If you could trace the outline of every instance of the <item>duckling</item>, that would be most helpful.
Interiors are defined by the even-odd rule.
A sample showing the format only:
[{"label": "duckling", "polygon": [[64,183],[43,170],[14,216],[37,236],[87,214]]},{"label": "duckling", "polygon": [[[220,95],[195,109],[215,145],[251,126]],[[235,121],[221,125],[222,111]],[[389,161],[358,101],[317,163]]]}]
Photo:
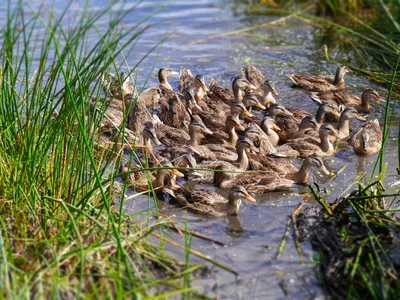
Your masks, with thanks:
[{"label": "duckling", "polygon": [[232,83],[232,91],[221,86],[212,78],[209,85],[209,91],[208,96],[210,100],[217,103],[222,102],[229,104],[231,101],[236,100],[242,101],[246,89],[256,89],[256,87],[249,82],[244,76],[237,76]]},{"label": "duckling", "polygon": [[277,156],[282,157],[308,157],[312,155],[325,156],[331,156],[335,154],[335,148],[329,138],[331,136],[338,137],[338,132],[329,124],[323,124],[319,130],[320,142],[313,139],[301,139],[293,140],[277,148]]},{"label": "duckling", "polygon": [[350,123],[352,118],[355,118],[361,121],[366,121],[366,119],[360,115],[356,109],[354,108],[346,108],[342,113],[339,122],[337,129],[338,129],[338,138],[340,139],[344,139],[350,136]]},{"label": "duckling", "polygon": [[281,175],[276,172],[270,171],[264,173],[254,174],[242,174],[235,176],[231,176],[231,174],[227,173],[220,169],[215,172],[214,182],[220,189],[228,189],[233,186],[240,185],[245,187],[249,191],[256,194],[280,190],[289,188],[295,184],[306,184],[309,180],[311,167],[316,167],[326,174],[331,174],[326,168],[321,158],[317,156],[311,156],[305,159],[300,169],[288,174]]},{"label": "duckling", "polygon": [[346,90],[330,91],[321,92],[317,93],[312,93],[310,96],[311,99],[318,103],[335,103],[338,105],[343,105],[346,107],[352,107],[356,109],[360,113],[367,113],[371,110],[370,103],[373,99],[379,102],[385,102],[374,89],[366,89],[362,94],[361,98],[358,96]]},{"label": "duckling", "polygon": [[175,200],[176,204],[193,212],[218,217],[222,217],[230,215],[237,215],[239,212],[241,204],[241,199],[244,199],[255,204],[256,200],[246,191],[246,189],[240,186],[235,186],[230,189],[228,199],[223,197],[214,191],[206,189],[196,188],[191,190],[183,186],[178,186],[178,188],[165,188],[164,190],[170,194]]},{"label": "duckling", "polygon": [[354,134],[351,140],[351,144],[356,154],[361,155],[369,155],[374,154],[380,151],[382,142],[382,133],[380,127],[379,122],[376,118],[375,120],[371,121],[372,120],[366,121],[356,134]]},{"label": "duckling", "polygon": [[292,74],[288,75],[289,79],[293,82],[294,86],[305,90],[312,91],[321,92],[333,90],[341,90],[345,88],[345,83],[344,78],[345,74],[349,72],[349,69],[345,66],[338,67],[334,80],[329,77],[320,75],[296,75]]}]

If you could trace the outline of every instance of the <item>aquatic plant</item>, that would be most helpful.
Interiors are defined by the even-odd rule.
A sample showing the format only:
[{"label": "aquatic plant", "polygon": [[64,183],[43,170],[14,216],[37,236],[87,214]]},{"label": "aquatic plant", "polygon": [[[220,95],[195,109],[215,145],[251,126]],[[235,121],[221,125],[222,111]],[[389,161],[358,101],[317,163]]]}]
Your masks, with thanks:
[{"label": "aquatic plant", "polygon": [[[191,273],[199,267],[189,264],[190,240],[186,238],[187,263],[182,263],[166,255],[163,248],[151,243],[148,238],[151,234],[168,243],[162,232],[156,233],[162,225],[170,225],[170,219],[150,220],[146,224],[122,213],[126,186],[116,181],[123,152],[114,144],[100,148],[94,146],[98,137],[97,129],[105,116],[106,104],[102,102],[98,78],[111,69],[119,69],[123,51],[130,51],[133,43],[147,28],[140,19],[131,27],[121,26],[122,19],[135,8],[120,10],[111,6],[101,9],[91,9],[90,2],[82,3],[78,10],[71,0],[60,9],[44,5],[34,8],[24,1],[8,1],[6,21],[1,33],[0,59],[1,63],[0,124],[0,257],[1,296],[5,298],[89,298],[98,296],[120,298],[148,296],[158,293],[161,298],[182,293],[196,293],[190,286]],[[124,125],[117,129],[123,142],[125,135]],[[96,102],[94,110],[89,103],[92,99]],[[129,112],[124,111],[124,119]],[[101,21],[102,29],[97,28]],[[117,200],[120,208],[114,204]]]}]

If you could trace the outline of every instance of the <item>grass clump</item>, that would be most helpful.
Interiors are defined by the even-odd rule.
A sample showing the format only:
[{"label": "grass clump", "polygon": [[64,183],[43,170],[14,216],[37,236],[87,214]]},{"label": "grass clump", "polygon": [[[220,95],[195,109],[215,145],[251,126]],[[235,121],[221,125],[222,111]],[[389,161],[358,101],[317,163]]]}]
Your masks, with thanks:
[{"label": "grass clump", "polygon": [[348,196],[329,204],[318,196],[319,202],[325,202],[319,207],[308,207],[297,217],[299,234],[302,240],[309,239],[318,253],[317,260],[320,280],[329,293],[337,299],[396,299],[400,292],[400,284],[398,279],[400,274],[400,262],[398,258],[399,249],[398,236],[400,232],[400,224],[396,219],[394,213],[400,209],[393,206],[394,201],[389,205],[385,204],[385,199],[398,195],[388,195],[383,193],[381,181],[377,181],[367,186],[360,183],[358,189],[354,191]]},{"label": "grass clump", "polygon": [[[2,42],[0,52],[1,70],[0,101],[0,274],[1,294],[3,298],[18,297],[75,298],[103,295],[107,297],[147,296],[166,293],[171,294],[190,291],[188,279],[195,266],[176,261],[165,255],[162,249],[149,243],[147,236],[168,220],[137,223],[114,208],[113,203],[117,198],[123,204],[124,194],[116,180],[123,153],[112,144],[102,152],[95,146],[106,107],[101,105],[94,111],[89,102],[93,99],[100,103],[101,90],[97,79],[109,69],[119,69],[116,61],[121,52],[129,49],[131,43],[137,40],[146,28],[141,20],[132,26],[122,29],[121,22],[131,10],[119,10],[109,7],[102,10],[90,10],[90,2],[83,3],[80,12],[70,15],[72,1],[59,10],[43,5],[34,10],[26,1],[15,2],[9,1],[6,24],[1,33]],[[123,139],[125,130],[123,123],[117,131]],[[96,25],[103,22],[101,31]]]}]

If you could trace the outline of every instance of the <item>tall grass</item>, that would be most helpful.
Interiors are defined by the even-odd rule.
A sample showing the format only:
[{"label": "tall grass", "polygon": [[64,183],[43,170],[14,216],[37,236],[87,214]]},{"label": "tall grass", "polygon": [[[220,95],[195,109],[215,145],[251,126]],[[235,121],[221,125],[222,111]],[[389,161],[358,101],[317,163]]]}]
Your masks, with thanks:
[{"label": "tall grass", "polygon": [[[72,0],[61,11],[44,5],[36,10],[23,1],[8,1],[6,23],[1,33],[0,140],[0,272],[1,295],[5,298],[38,297],[50,298],[108,297],[149,296],[156,293],[170,292],[177,293],[187,285],[189,268],[170,258],[159,248],[149,243],[146,237],[166,220],[154,222],[147,226],[137,224],[114,208],[113,201],[124,197],[116,182],[123,153],[112,143],[106,150],[95,146],[99,135],[97,130],[104,116],[105,105],[101,105],[101,90],[97,79],[105,72],[119,67],[118,60],[123,51],[130,51],[131,44],[137,40],[146,28],[141,19],[133,26],[122,29],[121,22],[131,10],[118,11],[110,6],[102,10],[91,10],[89,2],[84,3],[80,12],[73,15],[69,14]],[[97,99],[98,109],[91,110],[90,103],[92,98]],[[100,30],[96,25],[105,20],[108,24]],[[120,126],[119,135],[125,137],[124,126]]]}]

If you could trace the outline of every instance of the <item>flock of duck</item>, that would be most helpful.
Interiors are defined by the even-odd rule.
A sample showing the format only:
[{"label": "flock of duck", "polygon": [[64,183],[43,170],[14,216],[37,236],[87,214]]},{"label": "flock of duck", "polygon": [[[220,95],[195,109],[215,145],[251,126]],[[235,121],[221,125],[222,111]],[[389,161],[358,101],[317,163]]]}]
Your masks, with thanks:
[{"label": "flock of duck", "polygon": [[[153,189],[160,199],[169,194],[170,202],[198,213],[220,216],[239,213],[242,198],[251,202],[257,202],[251,195],[290,188],[293,184],[308,183],[312,167],[329,174],[321,157],[334,156],[339,143],[345,146],[349,142],[357,155],[369,155],[380,151],[382,136],[378,120],[367,120],[362,114],[370,112],[370,100],[383,101],[373,89],[366,89],[360,97],[346,90],[344,76],[349,70],[344,66],[338,67],[335,78],[318,75],[288,75],[294,86],[311,92],[310,98],[320,104],[314,117],[309,111],[294,107],[285,107],[276,102],[278,94],[270,80],[266,80],[261,72],[253,66],[244,66],[241,75],[234,78],[231,90],[219,85],[213,78],[207,87],[203,75],[193,76],[190,70],[183,68],[179,73],[165,67],[158,71],[159,85],[137,93],[128,76],[108,74],[102,78],[103,87],[108,96],[108,105],[102,125],[99,144],[112,141],[119,126],[126,126],[125,139],[136,146],[136,161],[121,166],[121,177],[138,192]],[[183,177],[192,182],[208,183],[229,191],[228,200],[213,190],[201,187],[190,188],[176,177]],[[365,123],[349,140],[351,121],[353,117]],[[175,92],[167,80],[170,75],[180,75],[179,91]],[[150,180],[149,175],[139,171],[143,165],[154,167],[162,166]],[[295,157],[305,158],[300,168],[296,168],[288,159]],[[124,124],[124,110],[130,111],[128,121]]]}]

